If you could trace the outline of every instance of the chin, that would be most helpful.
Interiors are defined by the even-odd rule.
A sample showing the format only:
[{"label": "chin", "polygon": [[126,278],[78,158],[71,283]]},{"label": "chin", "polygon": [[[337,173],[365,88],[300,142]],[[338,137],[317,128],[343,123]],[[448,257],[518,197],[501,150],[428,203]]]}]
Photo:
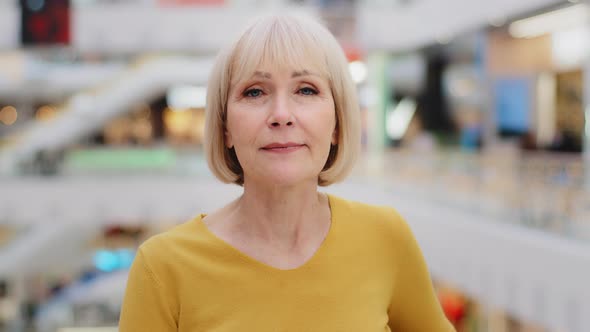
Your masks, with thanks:
[{"label": "chin", "polygon": [[278,186],[282,186],[286,187],[299,185],[306,182],[313,182],[317,183],[318,174],[311,174],[308,172],[303,172],[300,170],[286,170],[270,170],[259,175],[257,182],[261,184],[264,183],[265,185]]}]

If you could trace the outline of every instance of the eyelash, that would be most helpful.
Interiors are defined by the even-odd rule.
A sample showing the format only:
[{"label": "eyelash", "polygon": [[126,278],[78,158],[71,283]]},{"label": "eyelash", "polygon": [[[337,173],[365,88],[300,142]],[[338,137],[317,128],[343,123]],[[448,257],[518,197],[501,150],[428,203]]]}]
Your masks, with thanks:
[{"label": "eyelash", "polygon": [[[319,92],[315,89],[310,87],[303,87],[297,91],[299,92],[297,93],[301,93],[304,95],[317,95],[318,93]],[[311,91],[311,94],[304,94],[302,92],[303,90],[307,90]]]},{"label": "eyelash", "polygon": [[[262,89],[256,88],[251,88],[253,89],[248,89],[244,91],[242,95],[247,98],[256,98],[260,97],[263,93]],[[298,88],[297,92],[302,95],[307,96],[311,96],[319,94],[317,93],[319,92],[315,89],[310,87],[303,87],[299,89]],[[258,94],[257,96],[253,96],[250,94],[254,92],[257,92]],[[304,93],[301,91],[305,90],[310,92],[312,93]]]},{"label": "eyelash", "polygon": [[[243,92],[243,96],[247,98],[258,98],[262,94],[262,90],[257,88],[253,88],[251,89],[247,89],[247,90]],[[253,92],[259,92],[259,95],[255,96],[253,96],[249,95]]]}]

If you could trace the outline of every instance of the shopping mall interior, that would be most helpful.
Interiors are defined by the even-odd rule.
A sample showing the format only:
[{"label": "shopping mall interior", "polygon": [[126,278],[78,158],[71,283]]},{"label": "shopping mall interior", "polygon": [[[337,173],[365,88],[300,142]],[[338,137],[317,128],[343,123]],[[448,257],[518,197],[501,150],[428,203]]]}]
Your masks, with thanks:
[{"label": "shopping mall interior", "polygon": [[406,219],[420,244],[444,313],[459,332],[590,332],[590,127],[584,119],[590,115],[590,1],[517,0],[0,0],[0,331],[53,332],[116,331],[129,269],[139,246],[148,238],[196,216],[216,209],[241,194],[241,186],[220,183],[210,172],[203,151],[206,87],[216,54],[253,18],[268,13],[301,11],[322,21],[338,39],[346,55],[359,98],[362,130],[362,153],[348,179],[320,190],[354,200],[395,207]]}]

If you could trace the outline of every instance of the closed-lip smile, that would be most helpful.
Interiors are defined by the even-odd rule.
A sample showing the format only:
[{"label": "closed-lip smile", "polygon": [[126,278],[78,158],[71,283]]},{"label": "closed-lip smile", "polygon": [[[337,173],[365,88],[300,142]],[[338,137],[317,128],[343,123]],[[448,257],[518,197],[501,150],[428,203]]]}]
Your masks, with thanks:
[{"label": "closed-lip smile", "polygon": [[272,143],[262,147],[262,150],[273,152],[287,152],[294,151],[306,145],[298,143],[292,142],[287,142],[285,143]]}]

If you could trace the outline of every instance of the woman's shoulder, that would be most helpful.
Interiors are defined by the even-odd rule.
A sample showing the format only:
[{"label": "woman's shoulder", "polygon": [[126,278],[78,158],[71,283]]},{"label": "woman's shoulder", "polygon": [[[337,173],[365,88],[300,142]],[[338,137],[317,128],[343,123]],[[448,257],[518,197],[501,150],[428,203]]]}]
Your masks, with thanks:
[{"label": "woman's shoulder", "polygon": [[199,222],[203,219],[204,215],[198,215],[182,223],[173,226],[163,231],[148,238],[141,246],[160,246],[165,244],[169,244],[169,242],[186,241],[186,238],[193,238],[196,231],[198,231],[198,226]]},{"label": "woman's shoulder", "polygon": [[359,201],[346,199],[335,195],[329,194],[330,205],[331,205],[333,211],[341,216],[345,216],[345,215],[357,218],[377,220],[401,221],[401,216],[394,207],[386,205],[379,205],[367,203]]},{"label": "woman's shoulder", "polygon": [[185,222],[172,227],[169,229],[150,237],[139,246],[139,251],[142,256],[155,264],[168,261],[173,260],[173,257],[179,257],[181,253],[188,250],[192,250],[199,244],[202,233],[198,227],[204,215],[199,215]]},{"label": "woman's shoulder", "polygon": [[338,220],[344,220],[363,228],[369,227],[392,234],[396,236],[411,236],[411,231],[406,221],[394,207],[387,205],[378,205],[347,199],[332,195],[329,195],[331,204],[333,208],[334,218],[338,218]]}]

